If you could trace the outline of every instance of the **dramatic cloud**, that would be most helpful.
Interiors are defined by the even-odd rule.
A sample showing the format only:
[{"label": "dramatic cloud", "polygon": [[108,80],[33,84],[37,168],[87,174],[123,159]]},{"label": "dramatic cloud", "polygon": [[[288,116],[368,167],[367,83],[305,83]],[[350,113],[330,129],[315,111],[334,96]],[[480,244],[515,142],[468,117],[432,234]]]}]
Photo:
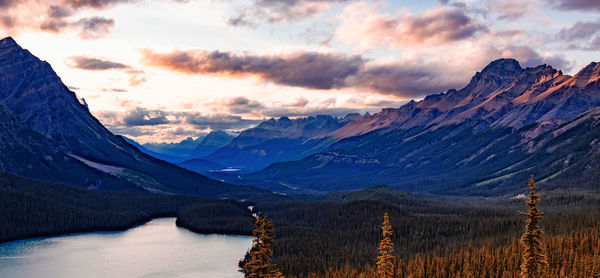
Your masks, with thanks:
[{"label": "dramatic cloud", "polygon": [[67,64],[71,67],[85,70],[102,70],[125,69],[129,69],[130,66],[120,63],[97,58],[82,56],[75,56],[71,57],[67,60]]},{"label": "dramatic cloud", "polygon": [[487,31],[486,26],[471,18],[464,9],[444,7],[426,11],[423,15],[416,15],[406,12],[395,14],[380,13],[377,6],[371,5],[364,2],[360,2],[347,6],[338,17],[341,22],[335,33],[335,37],[346,44],[355,45],[364,49],[380,46],[397,48],[441,45],[470,38],[481,32]]},{"label": "dramatic cloud", "polygon": [[594,0],[547,0],[551,5],[553,7],[558,9],[567,10],[578,10],[583,11],[600,10],[600,1]]},{"label": "dramatic cloud", "polygon": [[228,19],[228,24],[235,26],[255,26],[263,22],[272,23],[276,23],[289,22],[317,15],[322,13],[330,9],[332,4],[348,2],[353,0],[253,0],[252,6],[243,8],[234,16]]},{"label": "dramatic cloud", "polygon": [[[403,59],[381,63],[372,62],[357,56],[348,56],[340,54],[306,53],[297,53],[290,55],[274,56],[238,55],[226,52],[188,51],[177,51],[170,53],[158,53],[148,50],[143,50],[143,62],[150,65],[188,74],[215,75],[230,77],[238,77],[255,76],[264,81],[286,86],[325,90],[351,88],[360,91],[408,97],[421,97],[428,94],[440,92],[465,85],[472,74],[486,65],[492,60],[502,57],[518,58],[525,66],[533,66],[545,63],[564,69],[570,69],[570,63],[560,56],[543,56],[527,46],[509,45],[499,48],[489,45],[474,49],[473,56],[478,55],[479,60],[467,59],[459,64],[454,61],[429,61],[418,58],[412,59]],[[222,103],[233,111],[239,113],[247,113],[258,106],[249,107],[249,99],[238,98],[229,103]],[[468,64],[458,72],[455,69],[464,63]]]},{"label": "dramatic cloud", "polygon": [[340,54],[325,54],[304,52],[283,56],[266,56],[238,55],[227,52],[187,51],[178,51],[164,54],[154,52],[150,50],[143,50],[143,62],[149,65],[160,67],[175,71],[191,74],[205,74],[239,76],[253,75],[276,84],[314,89],[329,89],[343,87],[343,83],[346,78],[357,73],[364,64],[364,60],[358,56],[348,56]]}]

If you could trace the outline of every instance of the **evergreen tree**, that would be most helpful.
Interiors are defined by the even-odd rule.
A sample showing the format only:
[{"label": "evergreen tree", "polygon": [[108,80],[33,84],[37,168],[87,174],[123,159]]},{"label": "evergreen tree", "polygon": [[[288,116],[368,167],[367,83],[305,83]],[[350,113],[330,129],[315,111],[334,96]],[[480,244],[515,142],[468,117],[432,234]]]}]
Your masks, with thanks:
[{"label": "evergreen tree", "polygon": [[543,232],[539,226],[538,221],[542,218],[544,214],[538,211],[537,206],[540,198],[536,191],[537,187],[533,180],[533,175],[532,175],[528,185],[529,189],[529,198],[526,202],[528,209],[528,213],[518,212],[522,215],[527,216],[526,223],[526,228],[524,233],[521,238],[521,243],[523,247],[521,270],[521,276],[524,278],[535,278],[542,277],[547,263],[542,244],[541,239]]},{"label": "evergreen tree", "polygon": [[252,278],[283,278],[283,276],[274,263],[272,263],[272,258],[273,252],[271,248],[274,240],[273,233],[274,230],[273,225],[267,217],[263,217],[261,213],[259,212],[255,223],[256,227],[253,233],[254,236],[253,245],[248,255],[249,259],[243,266],[245,277]]},{"label": "evergreen tree", "polygon": [[392,278],[394,274],[393,251],[393,244],[391,238],[393,233],[392,228],[390,222],[388,213],[387,212],[384,214],[384,218],[382,228],[382,235],[383,237],[380,243],[379,249],[379,255],[376,262],[377,268],[377,274],[382,278]]}]

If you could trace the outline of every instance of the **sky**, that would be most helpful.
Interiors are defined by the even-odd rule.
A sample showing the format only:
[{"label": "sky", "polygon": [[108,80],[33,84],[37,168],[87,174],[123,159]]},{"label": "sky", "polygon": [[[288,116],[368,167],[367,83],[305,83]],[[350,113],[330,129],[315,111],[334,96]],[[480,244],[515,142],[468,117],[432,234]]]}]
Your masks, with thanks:
[{"label": "sky", "polygon": [[67,86],[85,101],[92,113],[114,133],[124,135],[142,143],[179,141],[189,137],[195,138],[212,130],[236,131],[250,127],[267,118],[284,116],[301,117],[323,114],[341,117],[349,113],[374,113],[383,108],[398,107],[412,99],[418,100],[427,95],[464,87],[473,75],[497,58],[516,58],[523,67],[547,64],[572,75],[592,61],[597,61],[600,48],[600,1],[591,0],[313,0],[0,0],[0,37],[12,36],[20,45],[51,64]]}]

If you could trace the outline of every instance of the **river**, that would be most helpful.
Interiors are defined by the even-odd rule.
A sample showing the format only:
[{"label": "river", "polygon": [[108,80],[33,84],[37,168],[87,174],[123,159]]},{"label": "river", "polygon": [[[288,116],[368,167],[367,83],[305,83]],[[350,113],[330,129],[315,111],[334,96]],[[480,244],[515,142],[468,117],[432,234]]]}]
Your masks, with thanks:
[{"label": "river", "polygon": [[96,232],[16,241],[0,244],[0,277],[7,278],[62,278],[103,277],[127,278],[140,277],[148,278],[169,277],[236,278],[244,276],[238,271],[238,262],[251,245],[252,237],[213,234],[205,235],[197,234],[176,226],[174,218],[161,218],[122,232]]}]

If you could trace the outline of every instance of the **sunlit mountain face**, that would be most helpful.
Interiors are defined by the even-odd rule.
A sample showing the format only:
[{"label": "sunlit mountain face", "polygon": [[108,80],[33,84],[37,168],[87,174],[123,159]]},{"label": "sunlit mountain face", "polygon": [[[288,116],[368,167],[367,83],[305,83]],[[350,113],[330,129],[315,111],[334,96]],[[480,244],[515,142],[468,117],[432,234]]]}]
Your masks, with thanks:
[{"label": "sunlit mountain face", "polygon": [[138,0],[122,1],[111,0],[89,1],[60,0],[9,0],[0,2],[0,37],[12,36],[22,46],[50,63],[65,85],[87,104],[91,113],[112,132],[123,135],[142,144],[180,142],[190,136],[194,141],[213,131],[237,132],[256,126],[265,119],[282,117],[297,118],[320,115],[343,117],[350,113],[377,113],[383,108],[397,108],[411,100],[419,101],[426,96],[464,87],[475,73],[497,58],[515,58],[525,68],[544,64],[571,75],[592,61],[599,47],[597,12],[600,8],[594,1],[541,0],[533,1],[496,0],[440,1],[279,0],[211,1]]}]

